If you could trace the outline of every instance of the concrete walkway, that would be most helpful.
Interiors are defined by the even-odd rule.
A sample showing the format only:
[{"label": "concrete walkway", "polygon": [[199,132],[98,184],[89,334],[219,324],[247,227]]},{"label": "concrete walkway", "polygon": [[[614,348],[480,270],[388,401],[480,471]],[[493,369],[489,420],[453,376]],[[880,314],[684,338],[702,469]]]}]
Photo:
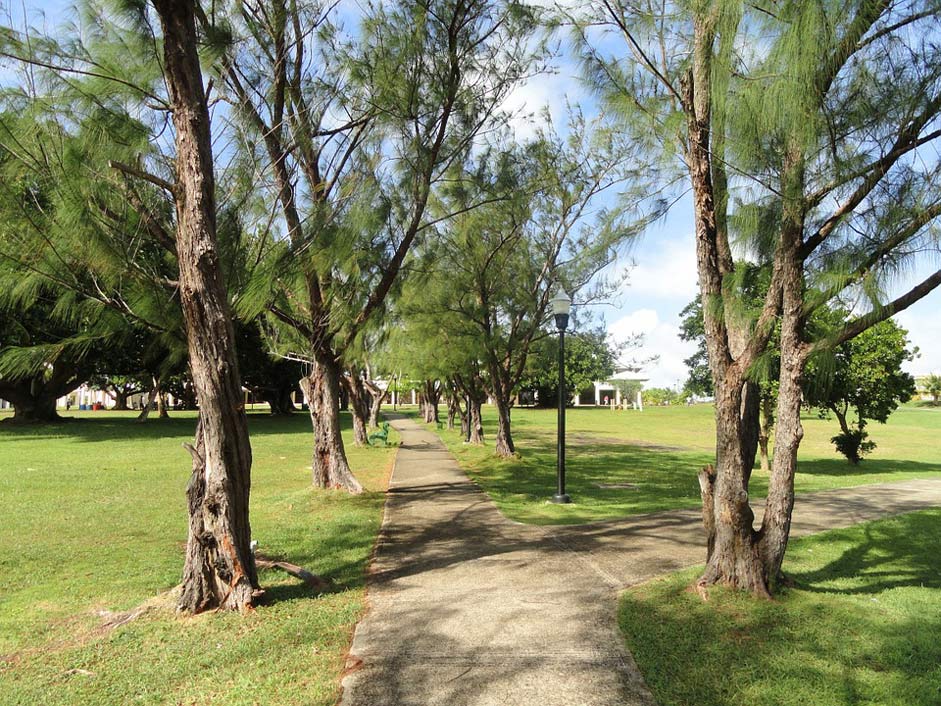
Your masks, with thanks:
[{"label": "concrete walkway", "polygon": [[[402,437],[369,586],[369,612],[357,628],[351,650],[348,675],[343,682],[342,706],[619,706],[654,703],[633,660],[621,642],[616,619],[617,591],[658,575],[705,561],[699,510],[667,512],[608,522],[566,527],[539,527],[516,524],[504,518],[485,494],[470,482],[435,434],[404,418],[392,422]],[[793,536],[854,524],[865,520],[941,504],[941,480],[925,480],[824,492],[801,497],[796,503]]]}]

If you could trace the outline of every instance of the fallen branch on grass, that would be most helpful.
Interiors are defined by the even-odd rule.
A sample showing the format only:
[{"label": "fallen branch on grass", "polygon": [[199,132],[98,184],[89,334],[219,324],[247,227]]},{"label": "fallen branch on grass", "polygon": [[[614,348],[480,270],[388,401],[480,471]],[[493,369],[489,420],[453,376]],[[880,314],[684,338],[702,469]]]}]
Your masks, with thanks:
[{"label": "fallen branch on grass", "polygon": [[333,583],[328,579],[322,578],[301,567],[284,561],[268,559],[256,554],[255,559],[256,567],[268,569],[279,569],[295,577],[300,579],[313,588],[322,589],[330,587]]}]

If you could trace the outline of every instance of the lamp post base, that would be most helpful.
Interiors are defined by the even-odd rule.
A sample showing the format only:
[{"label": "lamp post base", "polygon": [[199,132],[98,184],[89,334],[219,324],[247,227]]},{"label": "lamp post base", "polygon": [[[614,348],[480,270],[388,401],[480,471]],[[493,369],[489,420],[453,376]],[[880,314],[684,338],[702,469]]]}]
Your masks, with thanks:
[{"label": "lamp post base", "polygon": [[558,504],[567,504],[572,502],[570,496],[567,494],[556,494],[552,496],[551,502]]}]

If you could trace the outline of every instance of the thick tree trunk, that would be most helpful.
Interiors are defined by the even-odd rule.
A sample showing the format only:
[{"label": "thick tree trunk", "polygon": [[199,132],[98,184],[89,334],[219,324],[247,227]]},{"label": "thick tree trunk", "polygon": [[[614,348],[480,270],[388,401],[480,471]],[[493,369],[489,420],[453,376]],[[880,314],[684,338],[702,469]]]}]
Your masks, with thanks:
[{"label": "thick tree trunk", "polygon": [[700,471],[699,478],[707,543],[707,567],[698,584],[704,586],[720,583],[745,589],[764,596],[769,595],[761,565],[757,543],[760,535],[754,530],[754,515],[749,503],[748,488],[760,440],[759,429],[760,390],[757,385],[737,379],[735,369],[730,369],[730,378],[717,386],[715,411],[717,435],[717,462]]},{"label": "thick tree trunk", "polygon": [[117,411],[125,411],[129,410],[127,401],[130,394],[118,389],[111,390],[114,394],[115,404],[112,410]]},{"label": "thick tree trunk", "polygon": [[71,392],[81,384],[83,375],[75,365],[58,361],[53,366],[50,375],[44,374],[38,377],[13,380],[0,379],[0,397],[11,403],[15,414],[9,421],[13,423],[22,423],[26,424],[55,422],[61,420],[56,410],[56,403],[59,398]]},{"label": "thick tree trunk", "polygon": [[353,493],[360,493],[363,489],[352,473],[346,458],[341,432],[339,409],[340,385],[340,372],[338,364],[327,359],[313,363],[310,375],[299,381],[308,401],[314,437],[314,444],[312,460],[312,481],[314,486],[320,488],[341,488]]},{"label": "thick tree trunk", "polygon": [[157,397],[157,404],[158,418],[163,419],[169,419],[167,394],[161,390]]},{"label": "thick tree trunk", "polygon": [[469,443],[476,445],[480,445],[484,443],[484,432],[482,422],[481,399],[471,398],[470,412],[469,417],[469,422],[471,426]]},{"label": "thick tree trunk", "polygon": [[358,372],[350,369],[349,375],[343,377],[348,395],[353,421],[354,444],[359,447],[368,445],[367,426],[369,411],[369,395]]},{"label": "thick tree trunk", "polygon": [[495,439],[495,452],[497,456],[504,457],[509,457],[515,455],[515,448],[512,437],[511,426],[511,406],[509,400],[504,396],[498,393],[494,397],[494,401],[498,414],[498,427]]},{"label": "thick tree trunk", "polygon": [[761,420],[759,436],[760,464],[761,470],[766,473],[770,471],[770,456],[769,452],[770,438],[773,427],[773,399],[769,396],[763,396],[761,403]]},{"label": "thick tree trunk", "polygon": [[354,445],[358,447],[368,446],[367,423],[367,416],[360,411],[351,399],[351,407],[353,423],[353,427]]},{"label": "thick tree trunk", "polygon": [[797,452],[803,436],[800,414],[802,395],[801,384],[808,350],[802,339],[804,315],[802,264],[798,256],[802,229],[798,224],[782,230],[782,240],[787,251],[781,258],[783,305],[781,319],[781,366],[779,380],[774,458],[772,464],[768,495],[762,524],[761,553],[767,582],[773,589],[781,575],[781,568],[788,541],[794,500],[794,479],[797,467]]},{"label": "thick tree trunk", "polygon": [[187,335],[190,368],[200,407],[193,457],[193,474],[187,492],[190,522],[179,609],[192,613],[214,608],[251,609],[259,587],[250,541],[249,507],[251,454],[234,342],[234,332],[217,253],[213,169],[209,116],[198,56],[193,0],[152,0],[163,29],[164,71],[172,109],[176,148],[176,247],[179,266],[180,298]]},{"label": "thick tree trunk", "polygon": [[[735,361],[743,352],[747,338],[742,323],[735,321],[732,313],[713,306],[723,297],[728,275],[735,269],[726,227],[726,177],[721,160],[714,169],[712,161],[714,149],[722,150],[711,142],[711,100],[712,60],[716,30],[711,12],[703,11],[694,15],[694,40],[692,60],[688,74],[682,80],[683,104],[687,120],[686,160],[693,192],[698,272],[710,366],[715,386],[716,456],[714,481],[706,477],[704,519],[712,548],[700,585],[726,584],[767,596],[768,592],[757,545],[758,537],[753,527],[754,515],[749,503],[748,485],[758,446],[758,387],[745,381],[745,370]],[[723,139],[720,129],[717,140]]]},{"label": "thick tree trunk", "polygon": [[698,475],[701,493],[703,522],[707,538],[707,553],[706,558],[707,564],[711,559],[714,551],[716,530],[715,516],[714,512],[716,471],[714,466],[710,464],[701,469]]},{"label": "thick tree trunk", "polygon": [[434,380],[425,380],[422,386],[421,399],[421,406],[424,423],[438,423],[440,418],[438,408],[441,392],[440,384]]},{"label": "thick tree trunk", "polygon": [[261,396],[269,406],[271,415],[284,416],[293,414],[296,410],[291,397],[293,391],[293,387],[284,386],[275,388],[271,387],[265,388],[260,391]]},{"label": "thick tree trunk", "polygon": [[24,395],[8,400],[13,404],[14,414],[11,420],[13,423],[34,424],[48,423],[61,420],[56,409],[56,403],[57,397],[43,394],[35,395]]},{"label": "thick tree trunk", "polygon": [[804,264],[800,253],[803,243],[805,205],[802,198],[792,196],[804,193],[804,160],[800,139],[794,139],[785,156],[782,178],[784,195],[780,239],[775,255],[775,265],[781,284],[780,359],[774,457],[772,462],[768,493],[761,530],[760,551],[767,585],[773,591],[782,576],[781,569],[788,541],[794,502],[794,480],[797,468],[797,452],[804,434],[800,418],[803,374],[809,350],[802,337],[805,329]]},{"label": "thick tree trunk", "polygon": [[744,463],[744,452],[751,442],[745,438],[747,425],[743,423],[742,414],[745,391],[741,381],[733,377],[717,385],[715,410],[717,433],[717,454],[715,479],[712,485],[712,520],[714,532],[711,542],[707,539],[712,548],[703,576],[699,580],[699,586],[724,584],[748,590],[763,596],[769,595],[757,545],[758,536],[753,527],[754,515],[749,503],[748,482],[754,454],[748,464]]},{"label": "thick tree trunk", "polygon": [[455,394],[449,394],[447,398],[447,430],[455,430],[455,421],[458,415],[460,408],[460,404]]},{"label": "thick tree trunk", "polygon": [[794,481],[797,465],[797,453],[803,433],[800,417],[801,393],[800,381],[803,363],[799,355],[793,357],[791,361],[786,361],[782,355],[781,379],[779,384],[775,448],[769,483],[769,490],[762,524],[761,553],[765,578],[772,591],[781,576],[781,568],[788,541],[794,500]]},{"label": "thick tree trunk", "polygon": [[385,393],[375,394],[374,392],[371,397],[369,412],[369,427],[374,429],[378,428],[379,424],[378,420],[382,405],[385,399]]}]

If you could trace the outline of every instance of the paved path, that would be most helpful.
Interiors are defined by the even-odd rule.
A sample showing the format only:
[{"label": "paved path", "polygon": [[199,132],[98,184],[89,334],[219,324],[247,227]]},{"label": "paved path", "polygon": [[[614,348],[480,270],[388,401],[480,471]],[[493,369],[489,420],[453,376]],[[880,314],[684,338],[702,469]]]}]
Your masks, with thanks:
[{"label": "paved path", "polygon": [[[392,422],[402,437],[369,586],[369,612],[357,628],[350,656],[350,672],[345,681],[341,706],[619,706],[654,703],[633,660],[618,634],[616,614],[619,589],[705,560],[699,511],[674,511],[582,526],[542,527],[523,525],[505,519],[486,495],[470,482],[435,434],[404,418]],[[798,498],[792,534],[799,535],[854,524],[868,519],[941,504],[941,480],[926,480],[823,492]]]}]

